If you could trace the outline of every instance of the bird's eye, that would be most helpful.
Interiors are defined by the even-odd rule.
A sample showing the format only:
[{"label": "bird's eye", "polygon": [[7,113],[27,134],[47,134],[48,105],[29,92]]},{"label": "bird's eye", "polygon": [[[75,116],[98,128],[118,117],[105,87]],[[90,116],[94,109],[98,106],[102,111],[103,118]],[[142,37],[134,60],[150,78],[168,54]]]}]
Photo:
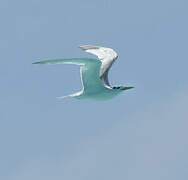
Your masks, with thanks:
[{"label": "bird's eye", "polygon": [[113,89],[120,89],[120,87],[113,87]]}]

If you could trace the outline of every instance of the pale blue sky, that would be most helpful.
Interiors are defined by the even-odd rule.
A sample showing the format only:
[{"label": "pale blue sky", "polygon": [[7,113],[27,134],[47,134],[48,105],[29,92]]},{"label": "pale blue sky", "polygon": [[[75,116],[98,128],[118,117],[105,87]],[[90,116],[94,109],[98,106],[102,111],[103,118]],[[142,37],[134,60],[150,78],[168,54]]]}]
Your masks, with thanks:
[{"label": "pale blue sky", "polygon": [[[111,180],[117,179],[121,180],[188,180],[188,133],[187,129],[188,125],[188,55],[187,51],[188,45],[188,2],[184,0],[136,0],[132,1],[114,0],[60,0],[32,0],[28,1],[20,0],[0,0],[0,70],[1,93],[0,110],[0,179],[7,180],[58,180],[62,179],[71,180],[102,180],[106,179]],[[103,102],[87,101],[80,101],[73,99],[66,99],[59,102],[55,97],[72,93],[81,89],[79,73],[79,67],[71,65],[43,66],[31,65],[34,61],[52,58],[95,57],[82,51],[77,47],[86,44],[100,45],[114,48],[120,56],[109,73],[110,82],[114,85],[122,84],[134,86],[135,88],[110,101]]]}]

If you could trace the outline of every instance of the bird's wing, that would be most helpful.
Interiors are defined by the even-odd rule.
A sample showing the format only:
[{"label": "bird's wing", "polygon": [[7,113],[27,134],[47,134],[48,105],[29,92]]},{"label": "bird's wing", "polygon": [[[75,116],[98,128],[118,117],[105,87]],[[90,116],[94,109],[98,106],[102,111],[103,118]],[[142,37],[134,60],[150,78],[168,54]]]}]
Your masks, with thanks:
[{"label": "bird's wing", "polygon": [[97,89],[105,88],[104,84],[103,83],[100,78],[99,74],[101,65],[101,62],[96,59],[82,58],[74,58],[70,59],[59,59],[42,61],[36,62],[32,64],[73,64],[80,65],[81,67],[80,69],[82,84],[85,92],[90,93],[94,92]]},{"label": "bird's wing", "polygon": [[87,52],[95,55],[100,59],[102,63],[100,71],[100,77],[101,79],[104,83],[106,87],[111,88],[111,87],[108,80],[108,72],[110,68],[115,60],[116,58],[117,60],[117,54],[113,49],[109,48],[102,47],[98,46],[86,45],[84,46],[80,46],[80,48]]}]

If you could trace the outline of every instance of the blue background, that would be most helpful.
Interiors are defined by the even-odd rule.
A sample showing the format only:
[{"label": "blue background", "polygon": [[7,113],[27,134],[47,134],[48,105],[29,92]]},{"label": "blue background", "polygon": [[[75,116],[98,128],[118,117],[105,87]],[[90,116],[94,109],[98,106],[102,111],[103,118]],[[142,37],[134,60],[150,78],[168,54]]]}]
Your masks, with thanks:
[{"label": "blue background", "polygon": [[[20,0],[15,1],[7,0],[0,0],[0,90],[1,94],[0,107],[0,179],[7,180],[58,180],[62,179],[71,180],[121,179],[134,180],[142,179],[147,180],[188,180],[188,133],[187,129],[188,125],[188,55],[187,51],[188,45],[188,13],[187,9],[188,4],[187,0],[129,0],[125,1],[121,0],[74,0],[32,0],[28,1]],[[66,99],[59,101],[54,97],[70,94],[78,91],[82,88],[80,80],[79,67],[72,65],[43,66],[31,64],[36,61],[56,58],[95,57],[82,51],[76,47],[87,44],[98,45],[113,48],[120,56],[110,71],[109,78],[112,85],[120,85],[132,86],[136,88],[126,92],[115,99],[103,102],[87,101],[81,101],[73,99]]]}]

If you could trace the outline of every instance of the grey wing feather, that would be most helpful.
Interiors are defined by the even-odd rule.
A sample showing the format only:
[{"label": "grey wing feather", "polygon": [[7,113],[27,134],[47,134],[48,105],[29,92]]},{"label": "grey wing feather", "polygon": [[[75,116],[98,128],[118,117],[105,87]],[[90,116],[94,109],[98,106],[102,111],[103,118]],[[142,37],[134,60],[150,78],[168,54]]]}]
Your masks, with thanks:
[{"label": "grey wing feather", "polygon": [[108,73],[109,69],[101,76],[100,77],[106,87],[111,88],[111,86],[108,79]]},{"label": "grey wing feather", "polygon": [[83,46],[80,46],[80,48],[87,52],[95,55],[100,59],[102,63],[100,71],[100,77],[104,84],[107,88],[113,88],[110,85],[109,81],[108,80],[108,72],[110,68],[115,60],[116,58],[117,60],[117,54],[113,49],[99,46],[87,45]]},{"label": "grey wing feather", "polygon": [[88,63],[93,60],[96,61],[95,59],[83,58],[70,58],[72,59],[68,58],[70,59],[59,59],[47,60],[35,62],[32,64],[73,64],[80,65],[84,65]]},{"label": "grey wing feather", "polygon": [[82,58],[74,58],[70,59],[59,59],[42,61],[36,62],[32,64],[64,64],[64,63],[68,64],[72,64],[81,65],[81,74],[82,82],[84,89],[85,90],[89,93],[91,93],[98,88],[104,88],[104,85],[100,78],[100,73],[101,61],[96,60],[98,59]]}]

